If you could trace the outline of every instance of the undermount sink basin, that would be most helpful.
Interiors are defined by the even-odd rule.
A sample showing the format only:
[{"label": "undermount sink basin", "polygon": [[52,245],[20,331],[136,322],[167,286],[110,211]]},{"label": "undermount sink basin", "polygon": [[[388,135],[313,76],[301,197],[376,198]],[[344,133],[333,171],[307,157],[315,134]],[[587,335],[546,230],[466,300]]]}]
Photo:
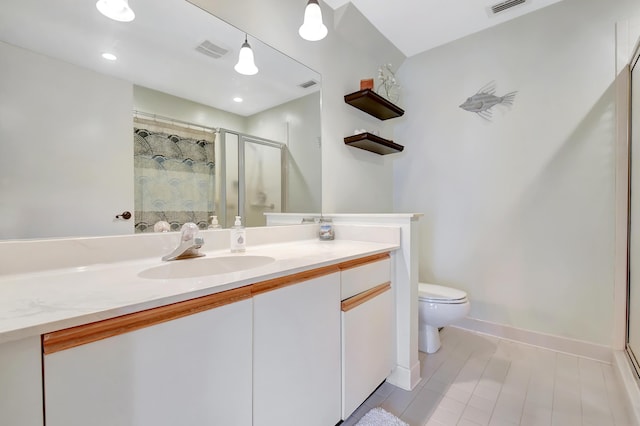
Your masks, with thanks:
[{"label": "undermount sink basin", "polygon": [[250,269],[266,265],[275,261],[275,259],[268,256],[239,255],[237,256],[228,256],[190,259],[171,261],[165,264],[147,269],[137,275],[142,278],[155,279],[166,279],[189,278],[221,274]]}]

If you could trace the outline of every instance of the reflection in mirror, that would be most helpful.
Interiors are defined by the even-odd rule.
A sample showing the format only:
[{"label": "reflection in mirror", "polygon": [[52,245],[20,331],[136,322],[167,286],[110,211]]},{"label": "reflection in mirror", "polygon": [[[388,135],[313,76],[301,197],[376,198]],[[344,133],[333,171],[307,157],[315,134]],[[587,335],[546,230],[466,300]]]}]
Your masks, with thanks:
[{"label": "reflection in mirror", "polygon": [[233,226],[236,214],[244,219],[243,224],[250,227],[267,225],[264,213],[285,211],[286,201],[284,195],[283,188],[290,188],[286,181],[287,148],[285,144],[251,136],[220,128],[216,154],[218,167],[216,169],[216,189],[215,193],[220,195],[215,204],[215,210],[218,214],[217,218],[223,225]]},{"label": "reflection in mirror", "polygon": [[[184,219],[206,225],[211,214],[223,218],[240,213],[246,221],[257,207],[274,212],[279,203],[282,211],[320,212],[320,75],[248,35],[260,72],[253,76],[243,76],[232,70],[246,34],[184,0],[136,0],[136,19],[129,23],[115,22],[99,14],[93,1],[5,0],[0,18],[0,64],[4,72],[0,83],[0,239],[113,235],[134,233],[134,223],[148,231],[157,220],[166,220],[175,228]],[[227,158],[234,148],[237,154],[223,163],[219,151],[223,130]],[[277,157],[283,162],[275,174],[266,161]],[[135,214],[129,221],[114,217],[127,209]],[[106,52],[115,54],[117,61],[106,61],[100,56]],[[281,156],[266,149],[281,145]],[[247,226],[257,226],[265,221],[251,219]],[[231,134],[236,136],[235,148],[229,147]],[[158,142],[157,152],[151,148],[150,139]],[[232,201],[225,198],[235,191],[238,195]],[[173,192],[182,198],[165,198]],[[168,218],[165,212],[174,212],[176,217]],[[149,206],[146,217],[141,205]]]},{"label": "reflection in mirror", "polygon": [[214,203],[216,159],[214,153],[216,134],[215,129],[194,129],[186,123],[172,123],[154,116],[136,111],[134,115],[134,168],[135,232],[151,232],[166,229],[177,232],[186,221],[195,223],[202,229],[208,228],[207,219],[215,213]]}]

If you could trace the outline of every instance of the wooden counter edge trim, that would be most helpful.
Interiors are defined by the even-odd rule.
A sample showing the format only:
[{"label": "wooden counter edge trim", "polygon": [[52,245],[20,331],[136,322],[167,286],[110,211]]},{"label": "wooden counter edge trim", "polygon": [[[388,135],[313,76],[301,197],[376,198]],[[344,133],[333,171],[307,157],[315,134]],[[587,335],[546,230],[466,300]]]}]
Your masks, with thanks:
[{"label": "wooden counter edge trim", "polygon": [[391,282],[386,282],[349,298],[342,301],[341,305],[341,309],[344,313],[362,304],[391,289]]},{"label": "wooden counter edge trim", "polygon": [[390,258],[390,252],[384,252],[386,253],[381,253],[351,260],[343,262],[338,265],[341,270],[349,269],[361,266],[370,263],[376,262],[381,260]]},{"label": "wooden counter edge trim", "polygon": [[48,333],[42,336],[42,348],[45,355],[126,333],[215,308],[248,299],[252,297],[250,285],[229,290],[201,297],[154,308],[121,316]]},{"label": "wooden counter edge trim", "polygon": [[286,276],[259,282],[251,285],[251,292],[253,296],[279,289],[280,288],[295,284],[312,279],[338,272],[340,271],[339,265],[336,264],[301,272]]}]

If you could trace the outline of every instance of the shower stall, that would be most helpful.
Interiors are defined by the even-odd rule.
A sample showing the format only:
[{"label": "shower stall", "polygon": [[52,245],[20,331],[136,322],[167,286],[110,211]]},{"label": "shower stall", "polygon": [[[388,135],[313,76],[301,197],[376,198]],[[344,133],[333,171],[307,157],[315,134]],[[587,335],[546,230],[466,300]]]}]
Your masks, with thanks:
[{"label": "shower stall", "polygon": [[640,379],[640,62],[640,44],[636,50],[630,65],[631,84],[630,97],[630,124],[629,161],[628,240],[627,263],[628,267],[627,328],[627,340],[626,349],[637,376]]},{"label": "shower stall", "polygon": [[287,150],[285,144],[221,128],[218,133],[218,142],[215,147],[215,157],[220,159],[215,174],[215,211],[222,226],[229,227],[233,225],[235,216],[242,216],[245,227],[266,226],[265,212],[279,212],[286,211],[286,178]]},{"label": "shower stall", "polygon": [[134,173],[135,229],[137,233],[154,232],[154,225],[160,221],[167,222],[171,230],[178,230],[186,222],[194,222],[202,229],[206,229],[211,216],[216,215],[222,228],[233,226],[235,216],[242,216],[244,226],[262,226],[266,224],[265,212],[283,212],[286,207],[287,145],[227,129],[215,129],[149,114],[134,112]]}]

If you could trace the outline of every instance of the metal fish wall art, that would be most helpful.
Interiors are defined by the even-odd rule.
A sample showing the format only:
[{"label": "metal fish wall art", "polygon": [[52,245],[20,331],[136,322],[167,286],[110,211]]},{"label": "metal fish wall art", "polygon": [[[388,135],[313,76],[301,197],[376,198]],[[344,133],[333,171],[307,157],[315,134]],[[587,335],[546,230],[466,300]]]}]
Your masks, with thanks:
[{"label": "metal fish wall art", "polygon": [[492,113],[492,108],[497,105],[503,105],[512,106],[517,91],[510,92],[502,96],[495,96],[495,82],[490,82],[479,90],[477,93],[470,97],[462,104],[459,107],[467,111],[476,113],[482,118],[488,121],[491,121]]}]

